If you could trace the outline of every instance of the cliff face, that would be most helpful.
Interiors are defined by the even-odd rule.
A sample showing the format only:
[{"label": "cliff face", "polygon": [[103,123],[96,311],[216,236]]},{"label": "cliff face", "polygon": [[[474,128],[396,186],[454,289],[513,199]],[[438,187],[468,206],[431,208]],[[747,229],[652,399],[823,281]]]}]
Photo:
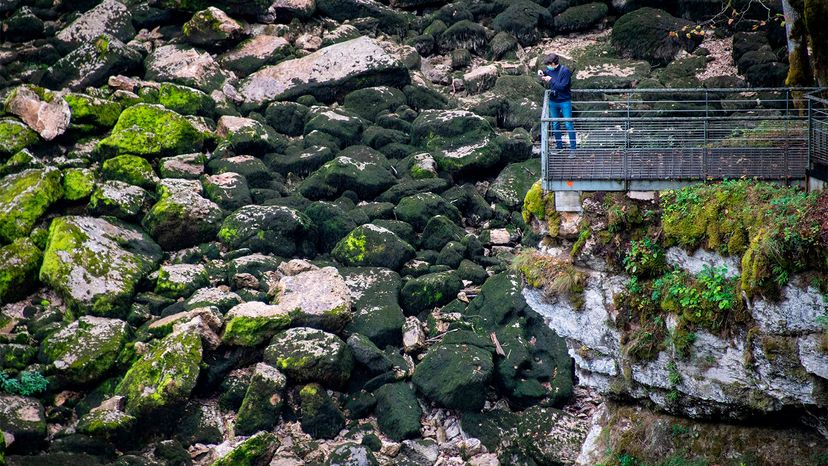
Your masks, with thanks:
[{"label": "cliff face", "polygon": [[[772,442],[777,449],[791,448],[792,464],[819,464],[805,461],[812,454],[800,432],[807,432],[824,445],[828,422],[828,336],[826,326],[824,221],[820,213],[827,195],[746,182],[725,182],[660,193],[650,200],[634,200],[620,193],[583,195],[581,215],[555,212],[553,195],[540,193],[537,186],[527,194],[523,213],[540,238],[539,250],[523,252],[514,264],[525,276],[524,298],[566,342],[575,365],[577,384],[595,389],[608,403],[593,419],[593,430],[583,448],[581,463],[622,462],[616,457],[604,458],[609,450],[643,461],[663,460],[681,449],[666,445],[660,455],[647,447],[659,438],[658,428],[651,432],[640,425],[668,422],[665,413],[689,423],[714,421],[720,432],[700,427],[698,435],[721,439],[743,437],[748,430],[772,424],[785,439],[799,438],[795,447]],[[756,442],[740,442],[732,451],[759,455],[759,464],[780,464]],[[683,456],[715,461],[726,454],[698,451]],[[648,440],[640,449],[630,447],[637,435]]]}]

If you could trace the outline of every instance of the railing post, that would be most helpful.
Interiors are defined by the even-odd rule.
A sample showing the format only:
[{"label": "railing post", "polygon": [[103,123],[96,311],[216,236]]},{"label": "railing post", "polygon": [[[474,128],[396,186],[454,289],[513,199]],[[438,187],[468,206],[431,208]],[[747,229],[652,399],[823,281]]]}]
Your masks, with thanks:
[{"label": "railing post", "polygon": [[705,88],[705,116],[703,128],[703,139],[702,162],[702,175],[703,181],[707,182],[708,176],[707,164],[709,145],[709,91]]},{"label": "railing post", "polygon": [[549,138],[548,105],[549,92],[548,90],[544,92],[543,106],[541,118],[541,168],[542,178],[541,183],[542,191],[546,193],[548,182],[548,136]]},{"label": "railing post", "polygon": [[789,158],[790,138],[788,121],[790,117],[790,89],[786,87],[785,96],[786,104],[784,126],[784,151],[785,173],[786,186],[790,184],[790,163]]},{"label": "railing post", "polygon": [[807,100],[807,112],[808,118],[807,141],[807,171],[813,170],[812,162],[813,158],[813,150],[814,150],[812,141],[813,135],[813,113],[812,104],[813,100],[808,95]]},{"label": "railing post", "polygon": [[625,123],[625,140],[624,151],[622,155],[622,163],[625,189],[629,189],[629,180],[630,176],[629,171],[629,153],[630,141],[631,119],[631,93],[628,93],[627,100],[627,109]]}]

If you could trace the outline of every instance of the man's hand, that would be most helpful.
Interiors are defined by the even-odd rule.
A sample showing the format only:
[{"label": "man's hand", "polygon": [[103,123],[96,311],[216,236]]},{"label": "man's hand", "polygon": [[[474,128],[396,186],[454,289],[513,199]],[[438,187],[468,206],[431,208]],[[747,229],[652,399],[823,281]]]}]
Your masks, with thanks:
[{"label": "man's hand", "polygon": [[548,76],[544,76],[541,78],[544,83],[548,83],[551,79],[552,78]]},{"label": "man's hand", "polygon": [[557,97],[558,91],[557,91],[553,89],[554,90],[550,90],[550,95],[553,97]]}]

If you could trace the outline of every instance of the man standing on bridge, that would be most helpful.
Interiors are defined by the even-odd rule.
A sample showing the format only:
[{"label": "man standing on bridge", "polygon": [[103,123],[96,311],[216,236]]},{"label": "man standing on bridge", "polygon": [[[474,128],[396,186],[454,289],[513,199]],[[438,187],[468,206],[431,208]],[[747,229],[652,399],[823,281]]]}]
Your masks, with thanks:
[{"label": "man standing on bridge", "polygon": [[[560,64],[558,54],[552,53],[545,57],[544,61],[546,68],[538,73],[545,85],[550,90],[549,107],[549,118],[565,118],[565,126],[568,132],[570,147],[573,152],[576,148],[576,134],[572,120],[571,83],[572,72],[565,66]],[[553,121],[553,132],[558,151],[563,149],[562,133],[560,129],[560,121]],[[570,156],[574,155],[570,151]]]}]

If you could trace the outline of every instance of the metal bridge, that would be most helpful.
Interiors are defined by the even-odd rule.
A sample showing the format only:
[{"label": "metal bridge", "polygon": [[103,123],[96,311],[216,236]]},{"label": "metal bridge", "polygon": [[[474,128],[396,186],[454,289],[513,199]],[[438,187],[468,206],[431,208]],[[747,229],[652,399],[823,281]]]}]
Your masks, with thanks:
[{"label": "metal bridge", "polygon": [[[828,174],[828,92],[815,88],[742,88],[738,89],[679,89],[573,90],[573,121],[577,135],[577,150],[571,152],[563,118],[552,118],[549,112],[549,91],[545,92],[541,126],[542,177],[544,189],[554,191],[612,191],[672,189],[699,181],[747,178],[821,187]],[[554,123],[560,124],[560,133],[565,149],[556,150]]]}]

